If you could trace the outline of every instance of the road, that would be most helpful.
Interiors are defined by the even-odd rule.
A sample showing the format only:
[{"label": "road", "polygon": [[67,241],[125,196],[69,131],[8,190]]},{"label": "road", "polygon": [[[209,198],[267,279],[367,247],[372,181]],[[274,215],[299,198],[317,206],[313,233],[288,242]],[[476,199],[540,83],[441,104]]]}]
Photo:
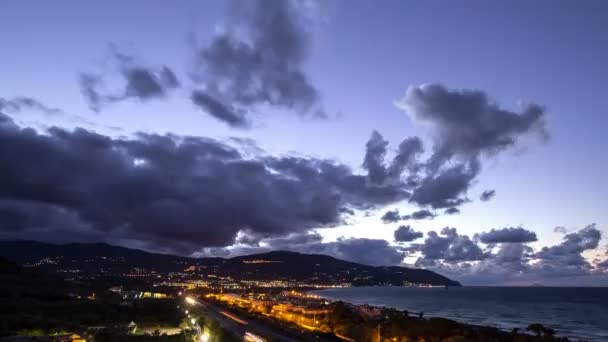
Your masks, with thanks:
[{"label": "road", "polygon": [[297,340],[283,335],[277,332],[273,328],[261,323],[241,317],[231,311],[216,306],[207,302],[195,301],[195,306],[199,307],[201,310],[205,310],[204,314],[210,319],[216,321],[223,328],[236,334],[236,335],[244,337],[246,332],[250,332],[263,338],[268,341],[297,342]]}]

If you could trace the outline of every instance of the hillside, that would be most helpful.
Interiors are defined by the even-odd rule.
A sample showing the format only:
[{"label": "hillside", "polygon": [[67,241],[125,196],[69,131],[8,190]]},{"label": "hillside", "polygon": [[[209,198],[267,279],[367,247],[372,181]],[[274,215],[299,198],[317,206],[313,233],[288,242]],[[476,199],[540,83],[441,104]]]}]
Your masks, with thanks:
[{"label": "hillside", "polygon": [[460,286],[459,283],[431,271],[394,266],[369,266],[338,259],[324,255],[279,251],[228,258],[191,258],[172,255],[151,253],[138,250],[98,243],[92,244],[69,244],[59,245],[28,241],[0,241],[0,255],[22,265],[39,268],[50,271],[78,270],[81,274],[97,274],[116,275],[138,269],[143,269],[160,273],[165,272],[181,272],[193,266],[201,274],[212,274],[232,277],[236,279],[261,280],[281,279],[315,283],[336,283],[347,282],[356,285],[401,285],[405,282],[439,285]]}]

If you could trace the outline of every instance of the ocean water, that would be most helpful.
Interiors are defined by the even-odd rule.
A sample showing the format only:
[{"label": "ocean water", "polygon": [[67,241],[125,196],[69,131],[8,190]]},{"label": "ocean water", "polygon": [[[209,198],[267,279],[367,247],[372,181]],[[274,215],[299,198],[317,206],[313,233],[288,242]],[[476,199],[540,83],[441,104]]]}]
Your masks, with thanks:
[{"label": "ocean water", "polygon": [[493,326],[506,330],[517,328],[523,328],[532,323],[540,323],[556,330],[559,336],[568,337],[573,340],[598,341],[608,341],[608,288],[527,287],[471,287],[451,288],[447,291],[443,288],[385,287],[355,287],[349,288],[321,290],[314,293],[326,298],[358,304],[391,307],[412,312],[424,312],[424,317],[444,317],[471,324]]}]

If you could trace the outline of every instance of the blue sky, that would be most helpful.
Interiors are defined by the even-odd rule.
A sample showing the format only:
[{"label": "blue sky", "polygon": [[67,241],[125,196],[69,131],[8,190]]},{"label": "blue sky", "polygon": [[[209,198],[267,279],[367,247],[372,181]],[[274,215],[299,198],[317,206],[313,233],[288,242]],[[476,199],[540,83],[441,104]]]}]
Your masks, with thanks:
[{"label": "blue sky", "polygon": [[[530,243],[536,248],[559,244],[564,235],[553,231],[559,225],[572,232],[594,223],[603,234],[599,249],[584,251],[589,258],[604,253],[601,247],[608,245],[608,161],[604,132],[608,124],[604,100],[608,78],[608,5],[601,1],[508,1],[368,1],[300,2],[296,13],[304,17],[311,44],[302,67],[310,81],[318,90],[329,119],[317,119],[291,114],[289,109],[264,105],[254,108],[251,129],[231,128],[192,105],[188,93],[196,86],[188,79],[194,62],[193,45],[205,46],[228,27],[239,25],[238,3],[214,1],[149,2],[145,1],[84,3],[80,1],[39,2],[31,1],[4,1],[0,7],[2,14],[0,37],[3,44],[0,97],[9,99],[19,96],[30,96],[49,106],[61,109],[65,114],[52,116],[34,111],[22,111],[12,118],[22,126],[84,127],[111,136],[131,136],[136,132],[201,136],[215,138],[248,137],[271,154],[291,154],[339,160],[361,173],[364,149],[373,129],[389,141],[389,156],[403,138],[419,135],[428,147],[432,144],[430,129],[416,122],[398,106],[409,86],[438,83],[450,89],[479,89],[504,109],[517,112],[521,101],[538,103],[546,108],[546,124],[550,139],[544,143],[532,139],[491,157],[482,157],[483,168],[465,195],[475,200],[460,207],[460,215],[441,215],[432,220],[417,221],[411,224],[424,233],[450,226],[469,236],[494,228],[521,226],[537,233],[539,241]],[[97,113],[90,110],[78,87],[78,75],[83,72],[109,73],[113,62],[111,45],[148,66],[169,65],[183,84],[165,98],[142,101],[134,99],[109,104]],[[391,240],[396,226],[382,223],[379,217],[388,209],[399,208],[404,213],[419,209],[403,200],[378,209],[366,218],[361,210],[349,225],[316,230],[329,242],[341,237]],[[496,189],[496,197],[487,202],[476,200],[484,189]],[[119,76],[109,76],[112,85],[120,82]]]}]

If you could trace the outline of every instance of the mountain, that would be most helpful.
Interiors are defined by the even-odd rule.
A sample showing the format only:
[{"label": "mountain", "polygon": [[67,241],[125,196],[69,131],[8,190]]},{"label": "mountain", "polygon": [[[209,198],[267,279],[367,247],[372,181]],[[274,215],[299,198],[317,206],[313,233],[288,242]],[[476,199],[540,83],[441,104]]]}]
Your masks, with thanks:
[{"label": "mountain", "polygon": [[7,258],[27,267],[35,267],[50,271],[70,272],[75,271],[82,275],[117,275],[133,271],[162,273],[167,272],[187,272],[192,275],[213,275],[243,280],[288,280],[306,283],[351,283],[355,285],[401,285],[406,282],[439,285],[460,286],[460,284],[432,271],[396,266],[370,266],[342,260],[325,255],[278,251],[228,258],[193,258],[164,254],[150,253],[139,250],[99,243],[80,243],[59,245],[30,241],[0,241],[0,256]]}]

